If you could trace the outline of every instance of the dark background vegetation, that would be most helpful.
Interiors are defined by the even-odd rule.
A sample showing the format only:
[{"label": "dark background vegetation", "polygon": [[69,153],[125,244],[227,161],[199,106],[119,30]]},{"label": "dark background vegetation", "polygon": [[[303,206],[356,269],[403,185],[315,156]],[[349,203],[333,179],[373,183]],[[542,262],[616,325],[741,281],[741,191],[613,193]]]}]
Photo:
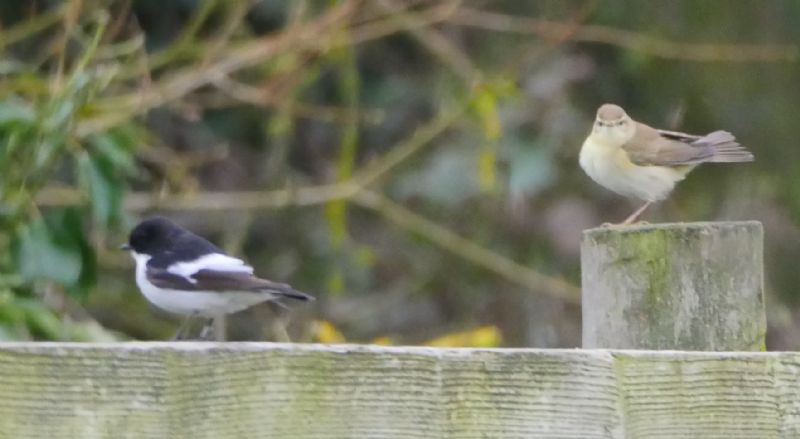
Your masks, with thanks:
[{"label": "dark background vegetation", "polygon": [[577,154],[599,104],[617,102],[636,118],[664,128],[702,133],[723,127],[735,133],[758,157],[754,164],[700,167],[647,218],[652,221],[762,220],[766,229],[769,349],[799,349],[800,163],[798,104],[800,100],[800,1],[440,1],[358,0],[329,1],[121,0],[30,1],[2,0],[0,12],[0,340],[80,340],[164,339],[170,336],[178,320],[149,306],[134,285],[132,260],[117,249],[137,220],[159,212],[252,262],[258,273],[317,295],[317,303],[292,307],[288,314],[265,304],[228,319],[229,339],[568,347],[580,345],[579,246],[582,229],[623,219],[636,205],[597,186],[577,166]]}]

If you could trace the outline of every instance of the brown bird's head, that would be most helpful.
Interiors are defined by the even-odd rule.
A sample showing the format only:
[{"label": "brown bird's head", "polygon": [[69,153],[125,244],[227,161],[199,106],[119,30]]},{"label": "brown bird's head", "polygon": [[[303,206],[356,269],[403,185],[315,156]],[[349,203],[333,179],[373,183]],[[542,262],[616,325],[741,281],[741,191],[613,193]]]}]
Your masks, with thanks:
[{"label": "brown bird's head", "polygon": [[606,103],[599,107],[594,125],[592,131],[592,136],[601,142],[617,145],[622,145],[632,138],[636,131],[636,127],[633,121],[620,106],[614,104]]}]

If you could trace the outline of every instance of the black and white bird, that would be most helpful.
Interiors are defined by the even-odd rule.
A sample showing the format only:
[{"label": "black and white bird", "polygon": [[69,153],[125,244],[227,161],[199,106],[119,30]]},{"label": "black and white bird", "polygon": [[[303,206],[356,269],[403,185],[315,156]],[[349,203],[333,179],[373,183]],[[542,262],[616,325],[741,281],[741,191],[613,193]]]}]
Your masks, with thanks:
[{"label": "black and white bird", "polygon": [[240,311],[262,302],[285,298],[306,301],[315,300],[312,296],[294,289],[287,284],[275,282],[255,276],[253,268],[242,260],[228,255],[209,241],[189,231],[162,217],[153,217],[140,222],[131,232],[128,241],[121,249],[130,251],[136,263],[136,282],[143,295],[156,306],[167,311],[188,316],[176,335],[179,339],[192,316],[202,316],[210,319]]}]

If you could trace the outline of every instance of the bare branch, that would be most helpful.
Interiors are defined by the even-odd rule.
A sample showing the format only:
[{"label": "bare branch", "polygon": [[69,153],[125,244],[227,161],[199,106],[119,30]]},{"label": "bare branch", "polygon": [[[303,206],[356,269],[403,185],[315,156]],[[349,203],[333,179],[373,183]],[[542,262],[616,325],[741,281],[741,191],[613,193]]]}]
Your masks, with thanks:
[{"label": "bare branch", "polygon": [[[460,77],[469,88],[474,82],[480,78],[481,72],[472,62],[467,55],[454,45],[439,31],[431,27],[418,24],[420,19],[418,15],[402,11],[399,4],[390,0],[377,0],[376,4],[385,11],[389,12],[395,19],[402,23],[417,40],[421,44],[442,60],[454,74]],[[452,4],[455,9],[461,2],[455,0]]]},{"label": "bare branch", "polygon": [[78,128],[79,135],[83,136],[106,129],[128,119],[138,113],[144,113],[153,108],[181,98],[193,91],[233,72],[253,65],[283,50],[291,50],[305,49],[310,45],[319,45],[318,38],[324,31],[346,19],[352,14],[358,2],[354,0],[345,2],[331,9],[327,14],[301,27],[295,32],[284,33],[255,40],[235,50],[229,56],[201,68],[192,67],[179,71],[149,88],[109,99],[98,103],[98,107],[107,108],[109,112],[104,116],[83,121]]},{"label": "bare branch", "polygon": [[[585,25],[576,30],[570,39],[577,41],[609,44],[663,58],[702,62],[796,62],[800,57],[800,48],[796,45],[783,45],[680,43],[632,31],[597,25]],[[551,21],[534,18],[514,16],[465,7],[461,7],[456,10],[448,21],[450,23],[496,31],[538,35],[545,39],[560,39],[571,32],[574,24]]]},{"label": "bare branch", "polygon": [[236,101],[261,106],[271,106],[288,111],[294,116],[320,120],[327,122],[335,122],[346,123],[354,119],[358,119],[363,122],[376,124],[381,122],[385,117],[385,111],[381,109],[359,109],[356,113],[345,108],[333,106],[318,105],[286,100],[279,97],[269,89],[259,88],[224,77],[213,83],[220,91]]},{"label": "bare branch", "polygon": [[[334,41],[319,37],[343,21],[348,20],[357,8],[358,0],[351,0],[333,8],[325,15],[307,24],[296,26],[292,32],[285,32],[275,36],[270,36],[255,40],[233,51],[226,57],[201,68],[191,67],[179,71],[145,89],[101,101],[97,104],[99,116],[82,121],[77,128],[78,136],[84,136],[101,131],[123,122],[138,114],[145,113],[151,109],[180,99],[192,92],[232,73],[254,65],[283,51],[328,50],[339,44],[356,44],[388,35],[406,29],[403,24],[389,18],[351,28],[348,40]],[[423,26],[445,20],[453,14],[453,7],[447,3],[432,7],[419,13],[420,18],[414,21],[414,26]]]},{"label": "bare branch", "polygon": [[374,211],[400,227],[424,237],[434,244],[472,263],[533,291],[542,292],[561,300],[575,304],[580,303],[580,290],[561,278],[551,277],[519,264],[508,258],[492,251],[458,235],[446,228],[411,211],[380,194],[369,191],[361,191],[356,193],[352,200],[356,204]]}]

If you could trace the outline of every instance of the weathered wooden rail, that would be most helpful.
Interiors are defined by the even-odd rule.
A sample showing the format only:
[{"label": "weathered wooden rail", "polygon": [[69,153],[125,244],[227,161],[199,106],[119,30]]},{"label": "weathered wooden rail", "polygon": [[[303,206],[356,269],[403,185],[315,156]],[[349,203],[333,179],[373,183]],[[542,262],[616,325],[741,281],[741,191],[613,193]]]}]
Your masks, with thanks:
[{"label": "weathered wooden rail", "polygon": [[122,343],[118,344],[0,343],[0,438],[222,438],[239,437],[302,438],[647,438],[800,438],[800,352],[711,352],[716,350],[761,351],[765,332],[762,268],[762,230],[758,222],[647,226],[587,231],[583,239],[584,347],[682,349],[687,351],[588,349],[560,350],[530,349],[441,349],[417,347],[337,346],[260,343]]},{"label": "weathered wooden rail", "polygon": [[729,353],[642,351],[507,349],[490,350],[303,345],[259,343],[133,343],[98,345],[45,343],[0,345],[0,432],[7,438],[217,438],[250,437],[289,438],[603,438],[800,438],[800,353]]}]

